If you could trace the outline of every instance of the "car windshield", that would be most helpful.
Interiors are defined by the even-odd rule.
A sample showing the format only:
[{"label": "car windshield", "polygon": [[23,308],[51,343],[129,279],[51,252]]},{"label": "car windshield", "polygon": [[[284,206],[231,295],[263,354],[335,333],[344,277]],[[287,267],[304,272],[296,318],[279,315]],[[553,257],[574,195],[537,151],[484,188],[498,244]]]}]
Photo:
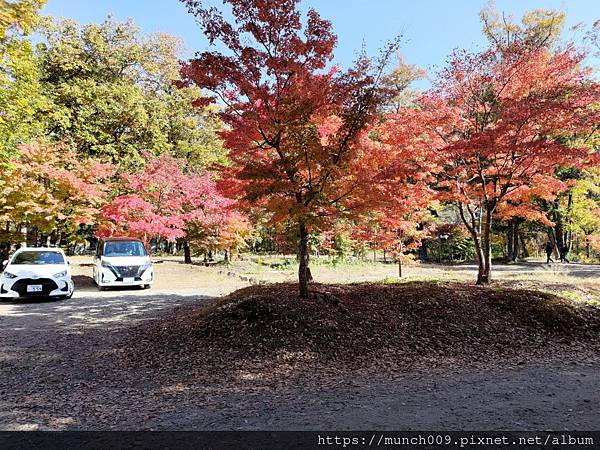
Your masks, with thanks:
[{"label": "car windshield", "polygon": [[147,254],[144,246],[141,242],[137,241],[116,241],[112,242],[106,242],[104,245],[104,250],[103,255],[109,257],[132,256],[146,256]]},{"label": "car windshield", "polygon": [[16,253],[12,261],[12,264],[23,265],[40,265],[61,264],[65,263],[63,255],[59,252],[53,251],[21,251],[23,252]]}]

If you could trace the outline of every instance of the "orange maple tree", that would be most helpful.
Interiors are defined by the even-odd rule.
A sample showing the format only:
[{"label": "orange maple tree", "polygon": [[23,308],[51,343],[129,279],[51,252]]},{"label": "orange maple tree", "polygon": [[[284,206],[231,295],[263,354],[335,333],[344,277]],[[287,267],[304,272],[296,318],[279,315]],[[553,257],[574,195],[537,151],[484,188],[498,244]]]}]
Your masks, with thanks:
[{"label": "orange maple tree", "polygon": [[25,232],[23,239],[27,240],[27,229],[33,229],[53,237],[55,242],[59,242],[67,235],[74,236],[80,225],[92,225],[99,219],[98,209],[105,201],[111,186],[110,180],[116,169],[114,166],[83,158],[73,150],[64,145],[52,145],[41,142],[19,145],[20,155],[2,175],[0,182],[0,222],[11,224],[17,229]]},{"label": "orange maple tree", "polygon": [[600,87],[583,64],[584,55],[571,48],[552,53],[546,48],[532,49],[514,45],[504,50],[491,50],[476,54],[458,52],[453,55],[447,68],[441,72],[433,88],[419,100],[418,106],[389,115],[380,132],[384,141],[403,149],[404,157],[411,159],[434,177],[439,199],[456,205],[463,221],[474,241],[479,268],[477,283],[484,284],[491,280],[491,229],[493,217],[500,209],[505,217],[518,216],[539,220],[543,215],[530,200],[535,197],[550,199],[567,186],[555,177],[556,169],[564,166],[581,167],[594,159],[587,148],[574,148],[567,144],[567,137],[591,132],[600,120],[598,109],[593,107],[600,99]]}]

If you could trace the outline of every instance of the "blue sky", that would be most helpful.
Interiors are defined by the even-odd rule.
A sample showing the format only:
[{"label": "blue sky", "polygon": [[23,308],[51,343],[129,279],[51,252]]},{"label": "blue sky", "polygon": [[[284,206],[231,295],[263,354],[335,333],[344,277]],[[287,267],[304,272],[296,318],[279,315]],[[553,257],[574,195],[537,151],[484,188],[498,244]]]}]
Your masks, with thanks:
[{"label": "blue sky", "polygon": [[[364,42],[370,55],[374,55],[384,42],[399,34],[403,34],[403,43],[401,51],[407,62],[421,66],[433,72],[444,64],[447,57],[454,48],[476,49],[485,45],[478,13],[487,4],[486,0],[301,0],[301,9],[315,8],[323,17],[332,21],[334,30],[338,36],[335,62],[343,66],[349,65]],[[78,23],[100,22],[111,12],[120,21],[131,17],[146,32],[164,32],[181,37],[187,48],[187,56],[207,48],[207,43],[195,21],[179,0],[49,0],[42,14],[75,19]],[[588,30],[594,21],[600,19],[600,0],[496,0],[497,9],[520,18],[524,12],[533,9],[559,9],[567,12],[567,28],[582,22]],[[206,4],[221,5],[220,0],[205,0]],[[589,62],[597,66],[598,60],[594,59]]]}]

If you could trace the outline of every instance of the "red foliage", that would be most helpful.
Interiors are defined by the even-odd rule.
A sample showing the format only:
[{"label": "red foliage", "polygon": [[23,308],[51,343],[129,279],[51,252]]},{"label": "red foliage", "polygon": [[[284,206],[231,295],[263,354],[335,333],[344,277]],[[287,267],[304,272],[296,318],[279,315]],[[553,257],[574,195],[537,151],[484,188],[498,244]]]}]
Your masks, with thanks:
[{"label": "red foliage", "polygon": [[182,75],[185,80],[213,93],[213,99],[223,105],[222,119],[227,125],[222,134],[231,162],[226,178],[241,200],[249,205],[262,207],[272,213],[272,222],[287,221],[300,228],[300,280],[306,294],[303,278],[307,261],[307,241],[310,230],[328,228],[335,219],[346,214],[354,216],[370,207],[376,199],[372,188],[374,175],[385,166],[386,160],[376,157],[360,144],[368,125],[375,117],[385,91],[377,88],[383,64],[374,67],[369,59],[361,58],[349,71],[341,72],[335,65],[326,71],[336,40],[329,22],[320,18],[317,12],[310,9],[304,24],[296,8],[298,0],[267,1],[261,0],[224,0],[232,8],[235,24],[228,23],[216,8],[202,8],[199,1],[187,0],[188,8],[199,19],[210,42],[220,41],[229,51],[228,55],[217,52],[203,52],[183,66]]},{"label": "red foliage", "polygon": [[184,173],[185,161],[166,155],[157,158],[147,153],[143,153],[147,161],[143,170],[135,173],[126,173],[121,176],[122,186],[128,193],[117,197],[102,208],[102,213],[107,222],[98,229],[97,236],[105,236],[123,234],[140,237],[146,240],[155,237],[162,237],[170,241],[186,236],[186,226],[191,222],[197,222],[209,225],[222,222],[229,214],[233,201],[223,196],[218,190],[212,174],[207,172],[201,175]]},{"label": "red foliage", "polygon": [[421,98],[418,108],[405,110],[388,118],[381,133],[386,143],[401,147],[416,161],[424,173],[430,172],[436,179],[439,199],[457,204],[466,225],[474,238],[481,264],[489,264],[491,217],[500,209],[505,217],[516,215],[539,220],[543,217],[530,200],[535,196],[550,199],[566,186],[554,177],[555,170],[561,166],[580,167],[593,160],[586,148],[573,148],[565,144],[566,137],[590,132],[600,119],[600,112],[592,107],[600,101],[600,87],[591,77],[591,72],[582,66],[583,56],[572,49],[552,53],[543,48],[532,51],[515,46],[505,51],[488,51],[474,56],[463,52],[454,55],[448,67],[441,74],[434,88]]}]

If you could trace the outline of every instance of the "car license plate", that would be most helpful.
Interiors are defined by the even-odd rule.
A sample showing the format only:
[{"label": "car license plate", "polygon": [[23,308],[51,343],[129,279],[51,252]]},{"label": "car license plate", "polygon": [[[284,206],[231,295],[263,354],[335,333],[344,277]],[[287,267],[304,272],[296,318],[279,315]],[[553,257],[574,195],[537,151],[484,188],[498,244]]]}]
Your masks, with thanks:
[{"label": "car license plate", "polygon": [[27,288],[27,292],[42,292],[42,285],[28,285]]},{"label": "car license plate", "polygon": [[124,278],[123,281],[125,283],[133,283],[135,280],[135,278],[131,277],[126,277],[128,278]]}]

